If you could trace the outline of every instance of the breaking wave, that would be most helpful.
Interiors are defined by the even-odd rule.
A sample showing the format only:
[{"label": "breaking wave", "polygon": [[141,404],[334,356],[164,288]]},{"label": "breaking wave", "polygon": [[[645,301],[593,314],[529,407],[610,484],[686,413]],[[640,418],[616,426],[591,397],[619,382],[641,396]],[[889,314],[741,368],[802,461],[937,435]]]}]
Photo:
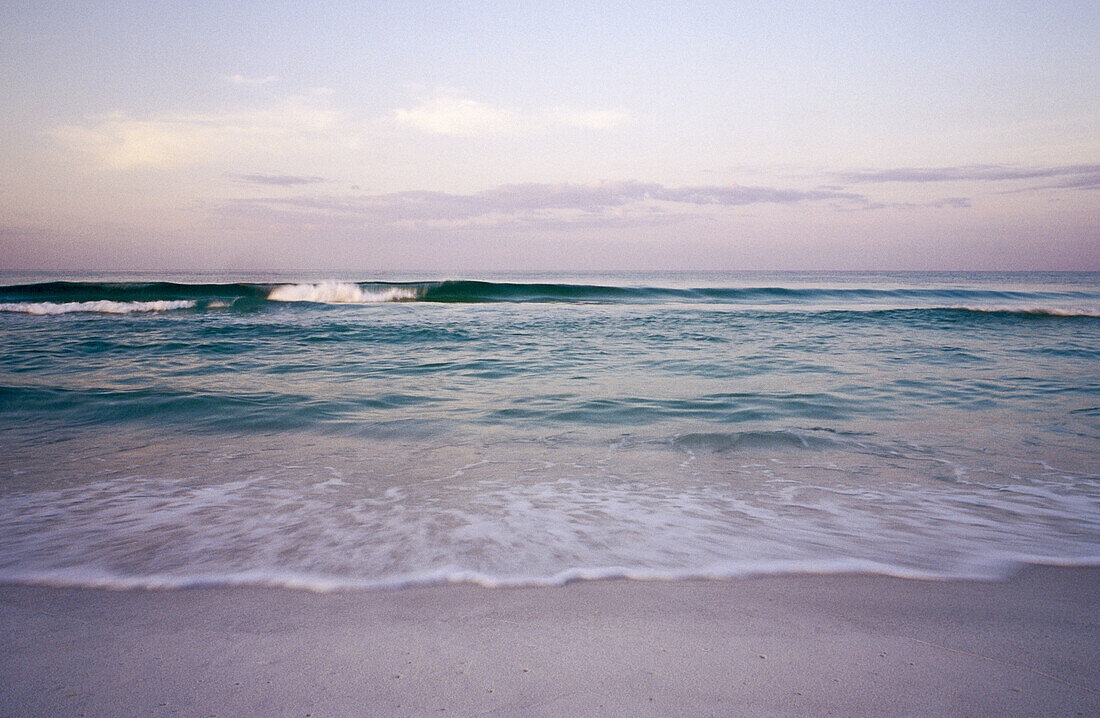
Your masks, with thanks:
[{"label": "breaking wave", "polygon": [[119,302],[106,300],[67,302],[62,303],[42,302],[0,303],[0,312],[23,313],[33,315],[56,315],[74,313],[127,314],[138,312],[158,312],[194,308],[197,302],[191,300],[159,300],[151,301]]},{"label": "breaking wave", "polygon": [[387,286],[376,288],[365,288],[354,283],[323,282],[314,284],[295,284],[276,287],[266,298],[271,301],[286,302],[305,302],[343,304],[377,303],[414,300],[419,297],[416,288],[405,286]]},{"label": "breaking wave", "polygon": [[961,306],[957,307],[944,307],[946,309],[969,312],[980,314],[1008,314],[1057,317],[1100,317],[1100,307],[1094,308],[1081,307],[1071,308],[1060,308],[1036,306],[1020,307],[992,306]]}]

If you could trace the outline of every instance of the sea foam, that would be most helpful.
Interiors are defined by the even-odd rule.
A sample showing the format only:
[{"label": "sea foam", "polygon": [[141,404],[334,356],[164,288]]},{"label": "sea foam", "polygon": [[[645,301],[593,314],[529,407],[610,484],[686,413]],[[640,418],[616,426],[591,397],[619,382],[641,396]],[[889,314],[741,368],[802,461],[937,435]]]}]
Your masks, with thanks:
[{"label": "sea foam", "polygon": [[1001,314],[1009,314],[1058,317],[1100,317],[1100,307],[1065,306],[1061,307],[1045,306],[969,305],[947,307],[947,309],[955,309],[978,313]]},{"label": "sea foam", "polygon": [[1092,568],[1100,566],[1100,556],[1065,558],[1020,553],[992,556],[986,562],[951,571],[933,571],[858,559],[841,559],[825,561],[774,561],[730,563],[692,570],[641,570],[615,566],[567,569],[548,576],[526,575],[497,576],[469,570],[429,570],[376,579],[284,571],[248,570],[231,573],[155,574],[129,575],[94,569],[65,569],[34,571],[0,571],[0,584],[112,590],[175,590],[201,588],[244,587],[277,588],[319,593],[420,588],[445,585],[467,585],[489,589],[510,588],[549,588],[587,581],[620,580],[661,582],[670,581],[728,580],[786,576],[830,576],[851,575],[880,576],[925,581],[956,581],[963,580],[993,582],[1007,580],[1027,566],[1045,566],[1069,568]]},{"label": "sea foam", "polygon": [[56,315],[81,312],[86,313],[127,314],[137,312],[159,312],[182,309],[194,308],[197,302],[190,300],[168,300],[123,302],[101,300],[91,301],[56,303],[52,302],[34,302],[0,303],[0,312],[24,313],[34,315]]},{"label": "sea foam", "polygon": [[322,282],[314,284],[303,284],[283,285],[275,288],[268,296],[269,301],[292,302],[337,303],[359,304],[364,303],[381,303],[416,299],[418,295],[412,287],[390,286],[373,290],[364,288],[352,283],[330,282]]}]

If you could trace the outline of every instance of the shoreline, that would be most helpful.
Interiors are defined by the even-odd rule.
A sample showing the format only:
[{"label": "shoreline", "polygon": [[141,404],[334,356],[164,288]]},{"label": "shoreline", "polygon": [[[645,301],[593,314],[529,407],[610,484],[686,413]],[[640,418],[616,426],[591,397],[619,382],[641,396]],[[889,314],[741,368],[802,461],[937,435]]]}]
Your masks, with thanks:
[{"label": "shoreline", "polygon": [[573,582],[557,587],[487,588],[465,584],[322,593],[270,587],[214,587],[161,590],[122,590],[0,585],[0,635],[8,649],[0,660],[0,715],[478,715],[866,715],[1097,714],[1100,710],[1100,568],[1028,566],[1004,581],[928,580],[850,574],[766,576],[724,580],[641,581],[618,579]]},{"label": "shoreline", "polygon": [[1073,569],[1100,569],[1100,555],[1063,559],[1040,557],[1017,557],[971,566],[969,571],[955,573],[905,567],[862,559],[833,561],[809,560],[781,560],[735,567],[673,571],[662,569],[611,567],[569,569],[547,576],[495,576],[469,570],[436,571],[399,575],[385,579],[350,578],[321,574],[258,571],[235,574],[153,574],[139,577],[66,569],[0,573],[0,588],[33,587],[54,589],[124,591],[183,591],[197,589],[260,589],[302,591],[313,594],[383,592],[463,586],[493,590],[557,588],[575,583],[613,581],[669,583],[704,581],[722,582],[774,578],[880,577],[917,581],[999,583],[1011,580],[1020,572],[1033,568]]}]

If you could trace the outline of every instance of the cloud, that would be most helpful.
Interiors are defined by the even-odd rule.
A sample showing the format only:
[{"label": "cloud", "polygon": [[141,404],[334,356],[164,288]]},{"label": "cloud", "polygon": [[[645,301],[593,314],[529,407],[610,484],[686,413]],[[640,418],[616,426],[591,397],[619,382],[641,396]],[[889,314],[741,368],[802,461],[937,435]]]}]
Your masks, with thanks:
[{"label": "cloud", "polygon": [[233,84],[245,86],[254,86],[268,84],[278,81],[278,77],[273,75],[262,77],[247,77],[239,74],[235,74],[230,76],[226,76],[225,80]]},{"label": "cloud", "polygon": [[950,208],[961,209],[971,207],[971,199],[964,197],[949,197],[925,203],[921,206],[937,208]]},{"label": "cloud", "polygon": [[964,197],[948,197],[924,202],[876,202],[868,201],[862,206],[857,206],[841,209],[852,210],[906,209],[932,208],[937,209],[947,208],[958,209],[966,209],[972,206],[971,199]]},{"label": "cloud", "polygon": [[629,122],[631,118],[630,114],[623,110],[596,110],[584,111],[567,108],[559,108],[550,113],[553,121],[562,125],[598,130],[607,130],[614,129]]},{"label": "cloud", "polygon": [[242,154],[279,157],[295,151],[317,153],[332,152],[357,145],[358,131],[348,125],[340,113],[304,98],[289,98],[269,108],[219,114],[193,114],[165,115],[137,118],[118,112],[91,118],[83,124],[61,125],[47,132],[68,149],[92,155],[103,166],[113,169],[128,169],[138,167],[176,167],[241,156]]},{"label": "cloud", "polygon": [[928,168],[905,168],[866,170],[831,173],[835,177],[849,183],[873,183],[896,182],[912,183],[962,181],[1005,181],[1065,177],[1069,178],[1061,186],[1073,187],[1074,178],[1084,176],[1091,179],[1086,180],[1085,185],[1090,187],[1095,184],[1100,173],[1100,164],[1024,168],[1001,165],[981,165]]},{"label": "cloud", "polygon": [[415,107],[395,109],[392,116],[397,125],[428,134],[452,136],[471,136],[509,134],[565,128],[577,128],[593,130],[612,130],[630,121],[631,115],[623,109],[580,110],[564,107],[538,111],[521,111],[514,108],[494,106],[442,90],[433,97],[421,100]]},{"label": "cloud", "polygon": [[655,183],[621,181],[584,184],[544,184],[536,183],[505,185],[468,195],[431,191],[411,191],[376,195],[279,197],[235,200],[222,207],[223,211],[278,215],[284,217],[341,219],[345,221],[406,227],[457,228],[475,226],[523,225],[527,226],[568,223],[669,221],[670,216],[702,213],[704,207],[733,207],[757,204],[790,204],[821,201],[833,201],[861,206],[867,203],[862,195],[828,190],[796,190],[749,186],[700,186],[671,188]]},{"label": "cloud", "polygon": [[760,203],[775,203],[788,204],[807,201],[828,200],[863,201],[862,195],[829,189],[803,190],[794,190],[752,186],[735,186],[690,187],[675,189],[662,189],[656,198],[674,202],[683,202],[700,205],[714,205],[733,206]]},{"label": "cloud", "polygon": [[1100,189],[1100,168],[1092,172],[1084,172],[1063,178],[1058,181],[1051,184],[1036,187],[1035,189],[1087,189],[1091,190]]},{"label": "cloud", "polygon": [[294,186],[326,182],[325,178],[314,176],[276,175],[254,174],[229,174],[228,177],[244,182],[253,184],[277,186]]},{"label": "cloud", "polygon": [[396,109],[393,116],[397,123],[429,134],[446,135],[466,135],[495,134],[511,131],[520,126],[520,115],[512,110],[494,107],[469,99],[445,96],[441,96],[424,101],[410,109]]},{"label": "cloud", "polygon": [[[330,106],[331,89],[317,88],[307,95],[284,97],[266,107],[220,113],[164,113],[140,117],[119,111],[86,118],[83,122],[55,126],[45,132],[66,149],[92,156],[101,167],[117,170],[140,168],[165,169],[230,160],[255,165],[270,163],[266,158],[340,158],[371,140],[409,133],[449,136],[485,136],[538,132],[567,127],[606,131],[629,121],[629,114],[620,110],[575,111],[567,108],[533,114],[491,105],[444,92],[413,106],[355,123]],[[274,77],[254,79],[237,76],[228,79],[239,84],[270,82]]]}]

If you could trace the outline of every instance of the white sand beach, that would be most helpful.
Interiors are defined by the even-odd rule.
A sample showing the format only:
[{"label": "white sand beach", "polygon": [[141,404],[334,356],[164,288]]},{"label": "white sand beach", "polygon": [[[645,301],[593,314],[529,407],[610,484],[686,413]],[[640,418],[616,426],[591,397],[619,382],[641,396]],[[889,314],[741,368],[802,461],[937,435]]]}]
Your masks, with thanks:
[{"label": "white sand beach", "polygon": [[5,649],[0,660],[0,714],[7,716],[246,716],[457,715],[531,716],[616,715],[1098,715],[1100,706],[1100,569],[1029,567],[1007,582],[927,581],[870,576],[792,576],[723,581],[644,582],[615,580],[576,583],[556,588],[493,589],[456,585],[388,591],[318,593],[256,587],[137,591],[11,586],[0,588],[0,633]]}]

